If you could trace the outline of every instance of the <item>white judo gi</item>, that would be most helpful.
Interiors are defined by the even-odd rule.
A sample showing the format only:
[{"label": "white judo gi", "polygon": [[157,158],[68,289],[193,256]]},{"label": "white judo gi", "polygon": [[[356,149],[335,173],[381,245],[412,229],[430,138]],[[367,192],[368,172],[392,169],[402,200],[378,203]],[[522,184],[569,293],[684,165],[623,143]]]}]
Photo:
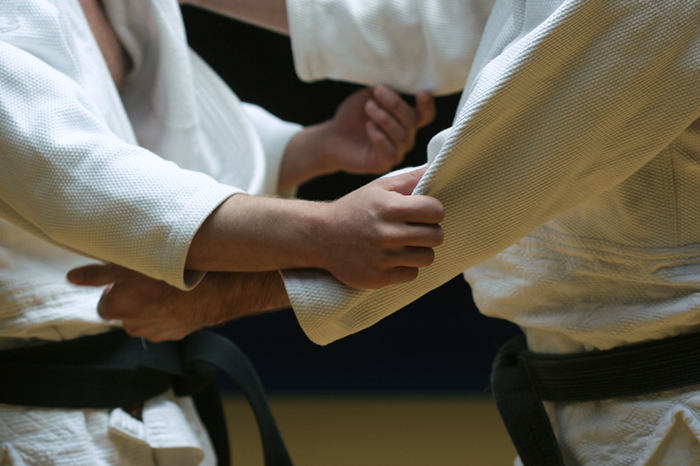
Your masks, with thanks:
[{"label": "white judo gi", "polygon": [[[0,6],[0,350],[46,341],[56,341],[107,331],[118,323],[102,321],[95,310],[101,290],[71,286],[65,279],[66,271],[90,261],[85,255],[120,264],[164,280],[183,289],[194,285],[198,276],[184,276],[185,257],[192,237],[211,211],[232,194],[243,192],[252,194],[275,193],[279,167],[287,142],[301,127],[281,121],[254,106],[242,104],[210,68],[188,49],[178,3],[174,0],[103,0],[108,18],[134,64],[119,95],[78,0],[3,0]],[[122,411],[37,409],[0,405],[0,465],[179,465],[214,464],[214,459],[190,399],[161,396],[145,404],[142,424]]]},{"label": "white judo gi", "polygon": [[[445,243],[436,250],[436,261],[413,282],[374,291],[351,290],[327,274],[314,271],[285,271],[285,283],[298,319],[310,338],[323,345],[367,327],[464,271],[481,313],[510,320],[523,327],[532,351],[564,353],[603,349],[700,330],[700,1],[584,0],[497,0],[478,46],[480,3],[467,0],[287,0],[295,62],[299,75],[309,80],[329,77],[367,83],[383,82],[408,92],[423,89],[446,93],[464,89],[453,125],[433,138],[428,148],[429,170],[414,192],[436,196],[445,205]],[[687,465],[700,463],[700,391],[689,389],[630,399],[548,406],[567,465]]]}]

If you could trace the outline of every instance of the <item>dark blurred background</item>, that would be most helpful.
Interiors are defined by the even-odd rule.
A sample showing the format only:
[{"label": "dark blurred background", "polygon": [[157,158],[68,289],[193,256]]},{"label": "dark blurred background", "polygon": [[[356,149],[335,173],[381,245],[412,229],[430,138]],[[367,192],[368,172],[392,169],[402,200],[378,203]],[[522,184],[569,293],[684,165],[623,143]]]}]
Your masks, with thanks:
[{"label": "dark blurred background", "polygon": [[[459,276],[412,304],[368,329],[323,347],[315,345],[304,334],[291,310],[242,319],[217,328],[231,338],[245,351],[256,366],[267,390],[273,393],[316,394],[416,394],[483,393],[487,391],[491,362],[499,346],[518,331],[514,325],[480,315],[473,304],[469,287]],[[252,27],[193,7],[182,7],[190,44],[224,79],[242,100],[260,105],[281,118],[307,125],[330,119],[342,99],[360,87],[351,84],[327,81],[309,84],[300,81],[294,71],[289,38]],[[301,187],[298,197],[315,200],[333,200],[375,178],[337,174],[315,180]],[[419,132],[415,148],[406,158],[402,166],[423,164],[426,147],[432,135],[451,125],[460,95],[437,98],[438,117],[435,122]],[[220,380],[224,390],[234,390],[226,380]]]}]

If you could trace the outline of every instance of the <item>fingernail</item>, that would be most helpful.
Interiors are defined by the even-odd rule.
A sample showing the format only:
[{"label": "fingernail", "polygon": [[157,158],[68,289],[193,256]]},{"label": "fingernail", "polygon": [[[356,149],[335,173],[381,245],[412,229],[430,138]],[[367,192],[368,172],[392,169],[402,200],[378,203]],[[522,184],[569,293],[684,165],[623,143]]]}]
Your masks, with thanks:
[{"label": "fingernail", "polygon": [[368,100],[365,106],[365,110],[370,116],[374,116],[376,117],[380,108],[379,104],[374,100]]},{"label": "fingernail", "polygon": [[378,86],[378,89],[377,87],[380,96],[383,98],[387,99],[391,97],[392,95],[391,91],[386,87],[384,86]]}]

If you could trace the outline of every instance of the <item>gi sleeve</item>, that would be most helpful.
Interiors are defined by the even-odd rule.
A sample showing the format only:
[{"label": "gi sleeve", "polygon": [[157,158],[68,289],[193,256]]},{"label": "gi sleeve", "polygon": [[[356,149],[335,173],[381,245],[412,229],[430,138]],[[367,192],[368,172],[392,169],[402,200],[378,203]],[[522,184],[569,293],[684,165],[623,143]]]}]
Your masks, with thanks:
[{"label": "gi sleeve", "polygon": [[373,1],[327,0],[287,0],[287,7],[296,72],[303,80],[315,80],[327,78],[338,79],[370,85],[385,83],[403,92],[414,93],[419,90],[429,90],[437,95],[459,92],[464,86],[487,14],[483,1],[463,0],[395,0]]},{"label": "gi sleeve", "polygon": [[282,193],[277,193],[276,188],[278,186],[280,170],[287,146],[292,137],[303,128],[301,125],[294,123],[284,121],[271,114],[259,106],[247,103],[242,103],[243,109],[259,136],[265,153],[269,172],[273,174],[274,178],[272,185],[275,189],[267,194],[279,194],[285,197],[294,197],[296,189],[292,188]]},{"label": "gi sleeve", "polygon": [[181,169],[142,148],[125,143],[110,131],[96,108],[76,83],[35,57],[4,42],[0,43],[0,216],[44,240],[73,252],[125,266],[184,289],[188,287],[183,271],[190,241],[203,221],[224,200],[240,190],[219,183],[205,175]]},{"label": "gi sleeve", "polygon": [[592,199],[631,176],[700,117],[700,28],[700,5],[693,2],[641,2],[634,0],[572,0],[561,3],[526,1],[528,7],[507,12],[500,25],[485,36],[492,59],[480,70],[453,127],[440,134],[429,147],[436,157],[414,193],[438,197],[446,208],[444,245],[436,249],[435,264],[422,270],[415,281],[374,291],[350,289],[328,275],[310,270],[284,272],[286,287],[297,316],[308,337],[322,345],[367,327],[469,268],[491,258],[543,224]]}]

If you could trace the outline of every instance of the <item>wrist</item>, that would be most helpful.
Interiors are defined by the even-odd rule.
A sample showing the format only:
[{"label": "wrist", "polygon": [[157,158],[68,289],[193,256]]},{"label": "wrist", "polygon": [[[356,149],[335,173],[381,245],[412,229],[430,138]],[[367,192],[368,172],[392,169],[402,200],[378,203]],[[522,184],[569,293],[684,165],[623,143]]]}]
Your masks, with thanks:
[{"label": "wrist", "polygon": [[[320,268],[325,268],[330,253],[327,240],[332,229],[331,224],[333,220],[333,207],[331,203],[296,199],[275,205],[279,210],[271,217],[279,219],[275,222],[281,233],[277,239],[279,247],[278,255],[285,260],[277,269]],[[284,225],[281,229],[278,225]]]},{"label": "wrist", "polygon": [[318,154],[316,154],[320,175],[325,175],[335,173],[342,169],[335,155],[338,149],[337,144],[337,138],[332,137],[335,133],[334,122],[332,119],[315,126],[316,136],[316,141]]},{"label": "wrist", "polygon": [[291,138],[287,146],[281,165],[278,186],[278,191],[283,191],[291,187],[300,185],[316,177],[332,173],[338,170],[338,167],[333,165],[333,159],[329,156],[332,152],[329,147],[328,141],[332,123],[328,121],[317,125],[309,126],[300,131]]}]

